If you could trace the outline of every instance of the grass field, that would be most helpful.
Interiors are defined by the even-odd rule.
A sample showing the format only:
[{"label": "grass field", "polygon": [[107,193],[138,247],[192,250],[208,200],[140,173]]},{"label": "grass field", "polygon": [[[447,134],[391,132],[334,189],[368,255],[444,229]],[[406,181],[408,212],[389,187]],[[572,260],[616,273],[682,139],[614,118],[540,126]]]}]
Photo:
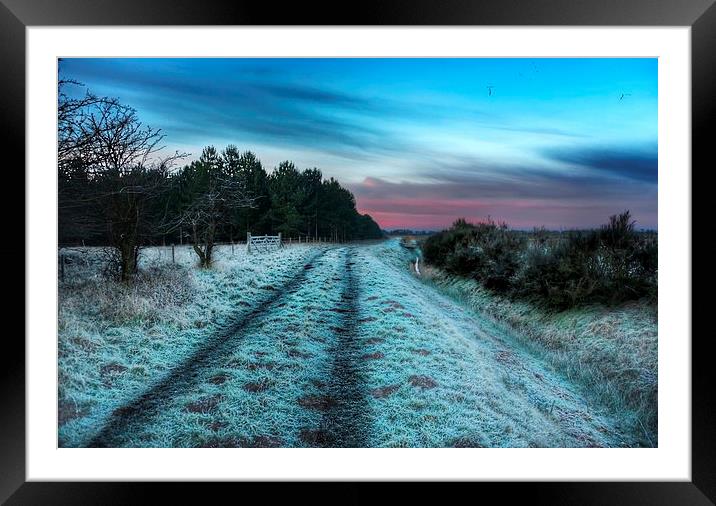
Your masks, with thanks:
[{"label": "grass field", "polygon": [[104,255],[98,248],[75,248],[61,251],[67,257],[66,282],[59,282],[58,347],[59,382],[58,403],[59,437],[61,445],[82,445],[84,437],[107,418],[111,412],[135,397],[203,343],[207,335],[243,312],[247,312],[276,284],[287,278],[312,252],[308,246],[296,246],[262,257],[261,263],[246,254],[244,248],[236,247],[232,256],[230,246],[218,246],[214,269],[206,270],[196,268],[196,256],[188,245],[175,250],[175,263],[171,262],[171,248],[150,248],[143,250],[140,262],[140,276],[131,287],[109,280],[102,275]]},{"label": "grass field", "polygon": [[520,340],[570,378],[580,382],[602,402],[624,418],[623,423],[642,435],[646,443],[656,446],[658,437],[657,421],[658,373],[658,339],[657,308],[655,304],[643,301],[626,302],[616,307],[595,305],[558,312],[545,311],[528,302],[514,301],[490,292],[475,281],[454,276],[429,266],[423,266],[421,272],[425,281],[473,310],[491,317],[496,321],[508,325]]},{"label": "grass field", "polygon": [[101,254],[96,248],[65,252],[71,259],[59,288],[59,446],[186,447],[586,447],[650,446],[643,433],[635,430],[618,406],[606,403],[562,363],[530,344],[532,337],[475,310],[435,277],[417,278],[409,268],[413,253],[400,247],[397,238],[380,243],[291,247],[269,254],[247,256],[243,250],[220,247],[214,269],[199,270],[188,247],[177,251],[174,265],[167,249],[145,249],[138,281],[129,287],[101,277]]}]

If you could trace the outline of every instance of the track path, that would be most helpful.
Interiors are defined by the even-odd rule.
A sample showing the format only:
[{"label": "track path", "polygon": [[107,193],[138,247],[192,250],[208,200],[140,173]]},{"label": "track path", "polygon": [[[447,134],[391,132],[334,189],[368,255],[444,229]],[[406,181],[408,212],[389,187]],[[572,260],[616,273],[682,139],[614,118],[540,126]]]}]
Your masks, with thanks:
[{"label": "track path", "polygon": [[630,445],[608,414],[590,402],[577,387],[521,347],[510,333],[411,276],[403,253],[394,241],[370,246],[350,246],[320,250],[294,277],[223,332],[208,338],[205,346],[132,403],[115,411],[100,431],[89,440],[88,446],[229,447],[520,446],[584,447]]},{"label": "track path", "polygon": [[314,264],[324,255],[325,251],[318,251],[300,271],[245,314],[240,314],[227,326],[209,337],[204,345],[186,360],[176,366],[160,381],[131,403],[115,411],[103,429],[93,437],[88,446],[93,447],[115,446],[112,440],[122,433],[130,433],[160,412],[173,395],[180,391],[192,389],[201,378],[201,373],[210,368],[212,364],[219,360],[232,348],[236,346],[236,341],[244,337],[261,318],[272,311],[283,298],[292,293],[303,283]]}]

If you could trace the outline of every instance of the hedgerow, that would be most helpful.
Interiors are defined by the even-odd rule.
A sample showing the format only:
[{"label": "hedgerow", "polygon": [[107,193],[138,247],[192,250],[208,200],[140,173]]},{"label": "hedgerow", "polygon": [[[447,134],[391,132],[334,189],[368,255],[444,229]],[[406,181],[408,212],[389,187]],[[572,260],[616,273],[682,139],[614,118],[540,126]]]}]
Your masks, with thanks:
[{"label": "hedgerow", "polygon": [[561,233],[536,229],[531,232],[512,230],[504,223],[497,224],[492,220],[474,224],[462,219],[456,221],[450,229],[429,237],[423,244],[423,254],[426,261],[451,273],[477,280],[490,290],[515,298],[529,299],[550,309],[561,310],[593,303],[613,305],[630,300],[656,300],[658,248],[656,232],[637,232],[630,211],[611,216],[608,223],[595,230],[572,231]]}]

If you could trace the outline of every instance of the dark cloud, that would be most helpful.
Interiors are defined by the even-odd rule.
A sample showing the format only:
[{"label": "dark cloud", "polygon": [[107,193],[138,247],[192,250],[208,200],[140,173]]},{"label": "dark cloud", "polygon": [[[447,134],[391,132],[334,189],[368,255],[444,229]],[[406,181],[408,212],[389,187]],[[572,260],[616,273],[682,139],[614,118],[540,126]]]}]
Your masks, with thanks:
[{"label": "dark cloud", "polygon": [[390,182],[374,178],[367,179],[365,183],[354,188],[357,197],[388,200],[405,198],[461,200],[500,199],[524,199],[557,200],[588,199],[619,200],[627,202],[632,198],[644,195],[656,196],[656,186],[647,187],[635,181],[622,182],[612,179],[596,176],[576,175],[536,170],[538,171],[516,171],[500,174],[479,174],[443,175],[426,182]]},{"label": "dark cloud", "polygon": [[462,198],[476,197],[503,198],[562,198],[566,196],[577,196],[586,197],[605,194],[627,196],[636,191],[650,191],[656,187],[635,179],[625,180],[617,175],[600,172],[551,167],[538,160],[533,164],[502,163],[480,157],[454,155],[442,157],[434,153],[428,153],[414,173],[427,181],[424,183],[407,183],[426,187],[426,192],[431,192],[436,188],[445,188],[445,191]]},{"label": "dark cloud", "polygon": [[387,128],[382,128],[379,122],[364,120],[370,117],[382,117],[384,125],[390,126],[392,118],[403,117],[410,112],[400,104],[375,98],[368,98],[316,86],[282,83],[280,75],[242,74],[214,79],[200,75],[174,75],[170,72],[154,74],[129,67],[112,67],[111,71],[101,66],[91,66],[79,76],[91,84],[95,81],[114,88],[112,92],[141,111],[150,111],[155,117],[168,118],[162,126],[172,139],[182,138],[186,144],[191,139],[204,138],[209,134],[226,138],[234,136],[277,146],[309,147],[353,159],[373,159],[381,155],[399,152],[406,149],[406,143]]},{"label": "dark cloud", "polygon": [[[403,144],[388,133],[380,129],[344,116],[340,113],[328,114],[306,106],[299,99],[283,102],[247,94],[220,104],[215,98],[191,101],[182,106],[182,120],[173,126],[167,127],[167,132],[181,134],[186,138],[201,138],[211,135],[222,138],[240,137],[247,140],[282,147],[312,148],[354,159],[364,159],[398,151]],[[166,110],[176,107],[174,103],[166,103]]]},{"label": "dark cloud", "polygon": [[647,183],[657,183],[658,161],[657,146],[651,147],[623,148],[588,147],[584,148],[552,148],[545,151],[545,155],[554,160],[586,168],[600,174],[646,182]]},{"label": "dark cloud", "polygon": [[656,195],[656,185],[635,177],[625,177],[620,171],[567,169],[552,167],[544,163],[502,163],[469,155],[441,155],[427,152],[413,174],[424,181],[415,183],[416,177],[410,177],[414,181],[397,183],[370,177],[356,190],[357,194],[368,198],[397,199],[409,195],[414,198],[427,199],[544,199],[554,200],[577,199],[620,199],[626,201],[637,195]]}]

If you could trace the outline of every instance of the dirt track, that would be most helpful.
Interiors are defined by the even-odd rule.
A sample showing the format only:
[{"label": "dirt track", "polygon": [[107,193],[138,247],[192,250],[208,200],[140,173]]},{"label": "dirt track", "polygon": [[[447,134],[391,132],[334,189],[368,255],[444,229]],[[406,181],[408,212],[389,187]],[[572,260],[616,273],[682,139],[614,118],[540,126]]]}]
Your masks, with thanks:
[{"label": "dirt track", "polygon": [[577,387],[519,346],[511,334],[415,279],[400,261],[388,261],[400,253],[384,245],[323,248],[287,284],[267,290],[267,296],[223,331],[207,337],[206,344],[188,360],[176,366],[135,401],[115,411],[102,428],[89,441],[87,446],[184,446],[229,447],[316,446],[320,447],[411,446],[621,446],[629,444],[609,415],[591,403]]}]

